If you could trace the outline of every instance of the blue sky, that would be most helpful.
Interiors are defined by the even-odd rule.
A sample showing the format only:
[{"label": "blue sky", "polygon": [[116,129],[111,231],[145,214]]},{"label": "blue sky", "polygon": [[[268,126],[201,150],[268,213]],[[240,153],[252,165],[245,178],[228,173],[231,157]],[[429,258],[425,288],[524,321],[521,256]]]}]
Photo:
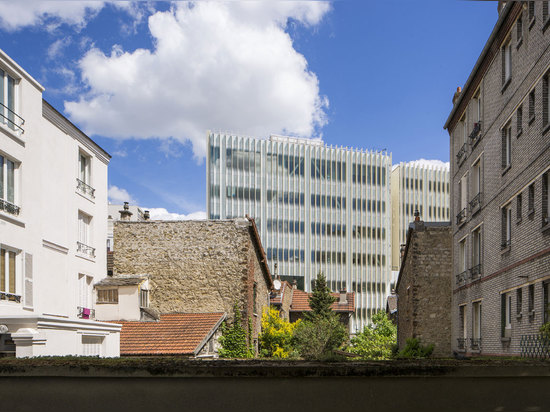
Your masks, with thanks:
[{"label": "blue sky", "polygon": [[163,217],[196,217],[206,210],[204,150],[206,131],[211,128],[267,138],[270,133],[313,137],[322,136],[326,144],[391,151],[394,163],[419,159],[449,160],[448,134],[442,127],[450,111],[453,92],[465,83],[497,19],[496,1],[410,0],[307,2],[290,1],[170,2],[35,1],[2,2],[0,13],[0,47],[45,87],[44,97],[113,156],[109,168],[110,198],[115,202],[131,200]]}]

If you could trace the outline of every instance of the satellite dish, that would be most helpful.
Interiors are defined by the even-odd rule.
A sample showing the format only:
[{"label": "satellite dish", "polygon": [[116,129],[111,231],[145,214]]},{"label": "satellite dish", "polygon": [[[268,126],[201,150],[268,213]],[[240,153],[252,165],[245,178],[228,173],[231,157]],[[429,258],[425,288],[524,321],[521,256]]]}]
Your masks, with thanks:
[{"label": "satellite dish", "polygon": [[281,281],[277,279],[276,278],[273,282],[275,290],[280,290],[282,285]]}]

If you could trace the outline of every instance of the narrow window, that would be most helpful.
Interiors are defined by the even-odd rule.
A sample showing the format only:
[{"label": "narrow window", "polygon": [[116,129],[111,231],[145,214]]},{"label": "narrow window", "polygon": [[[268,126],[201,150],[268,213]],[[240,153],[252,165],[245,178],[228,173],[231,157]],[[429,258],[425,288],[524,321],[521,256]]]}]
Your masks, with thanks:
[{"label": "narrow window", "polygon": [[549,86],[550,76],[550,72],[548,73],[547,73],[543,79],[543,126],[547,126],[549,124],[550,118],[550,90]]},{"label": "narrow window", "polygon": [[518,222],[521,221],[522,217],[522,195],[521,193],[517,195],[516,214],[516,218]]},{"label": "narrow window", "polygon": [[503,169],[507,169],[511,164],[511,128],[509,124],[501,131],[502,137],[502,148],[501,146],[502,154],[502,159],[501,164]]},{"label": "narrow window", "polygon": [[516,314],[518,317],[522,315],[522,304],[523,306],[522,299],[522,288],[518,288],[516,291]]},{"label": "narrow window", "polygon": [[519,137],[522,133],[523,113],[523,108],[521,104],[517,110],[517,115],[516,132],[516,136]]},{"label": "narrow window", "polygon": [[512,54],[511,43],[509,39],[502,47],[501,51],[502,57],[502,85],[505,86],[509,82],[511,78],[512,62]]},{"label": "narrow window", "polygon": [[520,15],[517,20],[516,26],[517,36],[517,43],[518,47],[520,46],[523,38],[523,26],[522,15]]},{"label": "narrow window", "polygon": [[535,298],[534,293],[535,292],[533,284],[530,284],[528,290],[528,308],[529,314],[531,317],[534,313],[534,302]]},{"label": "narrow window", "polygon": [[529,1],[528,4],[528,15],[530,24],[530,28],[532,26],[531,22],[534,22],[535,18],[535,1]]},{"label": "narrow window", "polygon": [[544,226],[549,223],[550,199],[550,172],[548,172],[543,175],[542,180],[542,225]]},{"label": "narrow window", "polygon": [[511,245],[511,205],[509,204],[501,208],[502,212],[501,239],[501,249],[505,249]]},{"label": "narrow window", "polygon": [[535,90],[532,90],[529,95],[529,124],[531,124],[535,118]]},{"label": "narrow window", "polygon": [[528,189],[528,213],[530,214],[535,211],[534,210],[535,192],[535,185],[534,183],[530,185]]}]

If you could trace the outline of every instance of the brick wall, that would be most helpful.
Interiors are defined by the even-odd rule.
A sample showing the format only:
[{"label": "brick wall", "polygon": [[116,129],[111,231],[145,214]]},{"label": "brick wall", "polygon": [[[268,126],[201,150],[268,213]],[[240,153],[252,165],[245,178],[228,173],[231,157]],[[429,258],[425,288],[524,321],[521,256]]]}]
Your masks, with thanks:
[{"label": "brick wall", "polygon": [[451,281],[452,271],[450,226],[436,227],[425,226],[423,222],[419,222],[414,229],[410,231],[406,255],[401,268],[397,288],[398,344],[400,349],[405,348],[407,338],[414,337],[420,340],[422,344],[434,344],[434,356],[447,357],[451,354],[451,315],[449,308],[451,301]]},{"label": "brick wall", "polygon": [[236,301],[243,312],[243,319],[252,319],[255,340],[259,332],[262,309],[269,304],[268,288],[260,262],[260,251],[253,240],[253,234],[251,224],[248,220],[238,219],[229,221],[170,221],[116,222],[114,228],[114,240],[115,244],[114,265],[114,274],[149,274],[151,287],[150,298],[150,307],[162,313],[189,312],[227,312],[229,322],[233,317],[233,307]]},{"label": "brick wall", "polygon": [[[519,343],[522,334],[532,334],[538,331],[544,315],[543,293],[544,283],[550,275],[550,255],[543,252],[550,247],[550,231],[542,222],[543,205],[542,176],[550,167],[550,133],[548,124],[543,124],[543,78],[550,70],[550,23],[543,21],[542,2],[536,2],[535,19],[531,23],[520,2],[512,3],[495,38],[493,49],[495,54],[486,58],[487,69],[478,85],[471,85],[470,90],[479,87],[483,103],[481,140],[475,145],[469,145],[464,163],[458,164],[455,156],[461,143],[459,125],[448,130],[451,136],[451,160],[454,274],[458,274],[459,240],[466,239],[467,269],[473,268],[472,231],[481,227],[482,241],[481,276],[469,277],[464,281],[453,280],[453,348],[457,348],[458,338],[467,337],[467,352],[473,351],[470,342],[473,332],[473,302],[481,301],[481,354],[516,355],[520,353]],[[458,226],[455,217],[459,210],[458,180],[468,172],[471,178],[472,166],[480,158],[482,165],[482,202],[480,211],[468,211],[466,222]],[[509,248],[501,248],[501,209],[506,204],[511,204],[512,216],[511,243]],[[508,293],[512,296],[511,330],[506,337],[502,334],[501,295]],[[509,40],[512,47],[511,82],[503,87],[501,46]],[[511,166],[506,169],[501,168],[502,146],[501,130],[507,125],[511,125]],[[456,113],[455,121],[467,114],[467,130],[473,129],[475,106],[471,99],[466,109]],[[534,313],[526,317],[529,285],[534,285],[535,294]],[[534,212],[528,213],[528,188],[533,183],[535,190]],[[529,96],[532,91],[535,96],[535,116],[531,120],[529,114]],[[465,306],[465,325],[459,318],[459,305]],[[517,308],[517,289],[522,289],[522,306]],[[520,193],[522,197],[522,210],[518,213],[517,197]],[[470,177],[468,201],[474,196]],[[521,106],[523,115],[518,128],[518,110]],[[523,29],[518,34],[518,20],[521,16]]]}]

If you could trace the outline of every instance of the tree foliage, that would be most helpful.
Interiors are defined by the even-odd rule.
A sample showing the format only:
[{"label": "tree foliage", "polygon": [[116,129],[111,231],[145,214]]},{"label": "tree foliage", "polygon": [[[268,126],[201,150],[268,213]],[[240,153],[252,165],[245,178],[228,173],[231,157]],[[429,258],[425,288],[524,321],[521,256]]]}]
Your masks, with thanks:
[{"label": "tree foliage", "polygon": [[392,346],[396,343],[397,335],[397,331],[396,327],[389,319],[384,311],[379,311],[372,317],[372,323],[365,327],[363,331],[352,339],[348,351],[358,355],[365,360],[385,360],[392,358]]},{"label": "tree foliage", "polygon": [[348,333],[345,326],[342,324],[338,315],[332,311],[331,305],[335,302],[335,298],[331,294],[326,282],[325,274],[319,273],[313,289],[313,292],[309,299],[309,305],[312,310],[304,315],[304,321],[299,324],[294,333],[296,345],[302,357],[309,360],[327,360],[333,357],[333,351],[341,346],[348,339]]},{"label": "tree foliage", "polygon": [[293,353],[293,337],[294,331],[300,321],[293,323],[281,318],[276,308],[270,308],[265,310],[262,316],[262,331],[259,338],[261,349],[261,355],[265,357],[284,358],[288,358]]},{"label": "tree foliage", "polygon": [[422,345],[418,339],[414,338],[410,338],[406,340],[406,344],[405,348],[398,353],[397,358],[425,358],[429,357],[432,353],[434,349],[434,344]]},{"label": "tree foliage", "polygon": [[242,316],[237,304],[236,303],[233,310],[234,312],[234,320],[230,327],[225,322],[222,326],[222,334],[219,339],[221,346],[219,350],[219,356],[223,358],[249,358],[254,357],[254,348],[247,344],[247,334],[245,329],[242,324]]}]

